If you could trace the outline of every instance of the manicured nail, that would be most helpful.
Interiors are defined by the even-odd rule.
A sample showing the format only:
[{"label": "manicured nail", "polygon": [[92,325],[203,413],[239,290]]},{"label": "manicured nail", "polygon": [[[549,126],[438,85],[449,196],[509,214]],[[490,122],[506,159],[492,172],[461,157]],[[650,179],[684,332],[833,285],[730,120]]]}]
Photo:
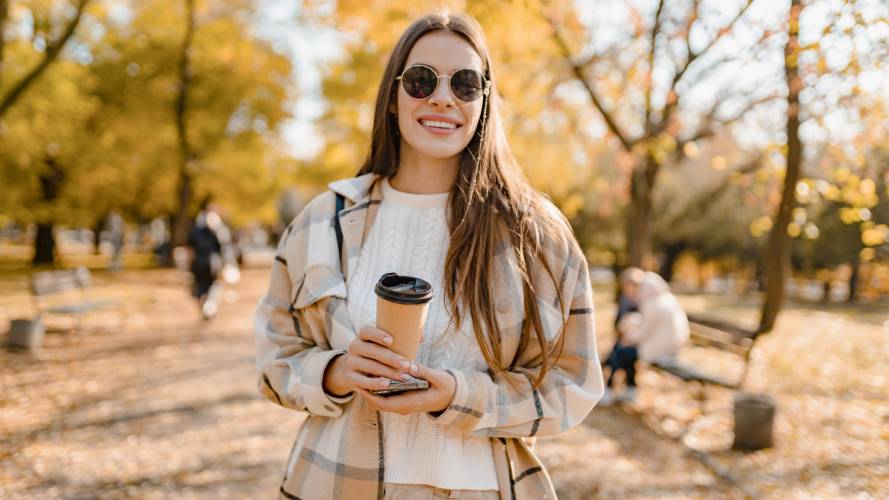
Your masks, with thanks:
[{"label": "manicured nail", "polygon": [[384,344],[391,345],[393,341],[393,337],[387,335],[383,337]]},{"label": "manicured nail", "polygon": [[411,377],[406,373],[402,372],[400,375],[400,379],[403,381],[409,381]]},{"label": "manicured nail", "polygon": [[385,388],[389,386],[390,382],[388,379],[384,378],[380,378],[379,380],[378,378],[378,385],[381,387]]},{"label": "manicured nail", "polygon": [[401,360],[401,367],[405,370],[406,370],[410,369],[411,365],[411,363],[406,360]]},{"label": "manicured nail", "polygon": [[419,368],[417,364],[413,363],[411,363],[411,372],[413,373],[417,373],[419,370]]}]

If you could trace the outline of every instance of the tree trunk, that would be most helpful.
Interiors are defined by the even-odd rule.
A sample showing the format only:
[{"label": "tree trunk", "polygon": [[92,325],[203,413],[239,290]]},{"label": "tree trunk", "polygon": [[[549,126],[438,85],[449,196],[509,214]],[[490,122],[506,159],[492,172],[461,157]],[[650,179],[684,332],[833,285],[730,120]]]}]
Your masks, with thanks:
[{"label": "tree trunk", "polygon": [[852,268],[850,276],[848,283],[849,288],[848,303],[854,303],[858,298],[858,290],[860,266],[860,261],[857,257],[851,263]]},{"label": "tree trunk", "polygon": [[0,89],[2,89],[2,82],[5,38],[4,35],[5,24],[8,16],[9,6],[10,0],[0,0]]},{"label": "tree trunk", "polygon": [[45,265],[53,265],[55,262],[55,251],[56,247],[54,238],[53,223],[41,223],[37,224],[37,231],[34,246],[34,253],[32,263],[34,266]]},{"label": "tree trunk", "polygon": [[650,224],[652,212],[652,189],[660,166],[652,157],[646,157],[643,169],[635,168],[631,179],[630,192],[631,196],[628,209],[626,233],[627,265],[634,267],[641,267],[644,259],[651,251],[651,233]]},{"label": "tree trunk", "polygon": [[679,257],[686,248],[685,242],[677,242],[668,244],[664,248],[664,259],[661,263],[659,273],[664,280],[669,283],[672,279],[675,264]]},{"label": "tree trunk", "polygon": [[94,255],[100,255],[101,234],[104,228],[105,222],[107,218],[107,213],[106,216],[101,217],[96,219],[93,228],[93,235]]},{"label": "tree trunk", "polygon": [[798,133],[800,124],[799,111],[799,95],[803,85],[798,68],[799,42],[799,19],[802,8],[801,0],[792,0],[788,25],[788,39],[785,46],[785,73],[788,90],[787,101],[788,105],[786,130],[788,143],[786,161],[786,171],[781,201],[769,237],[765,260],[766,284],[766,296],[763,305],[759,331],[767,332],[772,330],[784,299],[784,286],[786,271],[790,258],[790,238],[787,232],[787,226],[791,219],[791,213],[796,203],[795,191],[800,175],[802,156],[802,145]]},{"label": "tree trunk", "polygon": [[[41,201],[43,205],[50,207],[60,197],[66,177],[64,170],[54,157],[50,156],[45,159],[46,170],[38,178],[39,182]],[[37,221],[37,232],[34,243],[34,254],[32,262],[34,266],[55,263],[55,243],[53,229],[54,223],[52,215],[45,219]]]},{"label": "tree trunk", "polygon": [[190,68],[190,53],[195,27],[195,19],[194,0],[185,0],[186,14],[186,29],[181,51],[179,66],[179,91],[175,106],[175,115],[179,148],[179,165],[178,206],[177,212],[174,217],[172,231],[172,243],[170,250],[186,243],[188,232],[191,226],[190,209],[192,194],[192,176],[190,171],[193,154],[188,140],[187,129],[187,99],[192,76]]}]

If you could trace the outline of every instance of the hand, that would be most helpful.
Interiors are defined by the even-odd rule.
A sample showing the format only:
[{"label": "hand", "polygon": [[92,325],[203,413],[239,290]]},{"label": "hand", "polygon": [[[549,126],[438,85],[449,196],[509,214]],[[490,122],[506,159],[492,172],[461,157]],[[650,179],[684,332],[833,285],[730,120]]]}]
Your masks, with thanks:
[{"label": "hand", "polygon": [[360,389],[366,390],[376,390],[388,387],[390,380],[409,380],[408,372],[416,374],[419,367],[388,348],[392,343],[392,337],[384,331],[371,326],[361,327],[357,338],[350,343],[347,353],[334,359],[324,374],[324,388],[328,393],[338,396]]},{"label": "hand", "polygon": [[372,408],[381,411],[398,413],[404,415],[423,412],[440,412],[446,409],[451,403],[456,391],[456,381],[452,375],[446,371],[429,368],[422,365],[417,365],[418,370],[411,373],[418,378],[427,380],[431,386],[425,390],[413,390],[386,397],[377,396],[360,387],[355,388],[359,395],[365,399]]}]

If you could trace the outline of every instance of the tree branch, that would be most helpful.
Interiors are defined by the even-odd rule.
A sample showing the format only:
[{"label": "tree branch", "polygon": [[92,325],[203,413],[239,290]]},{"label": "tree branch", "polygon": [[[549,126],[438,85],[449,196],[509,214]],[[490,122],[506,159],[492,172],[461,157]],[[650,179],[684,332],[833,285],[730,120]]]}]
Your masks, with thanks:
[{"label": "tree branch", "polygon": [[718,104],[712,108],[708,115],[708,119],[706,123],[700,127],[697,133],[692,136],[691,140],[698,140],[713,135],[716,131],[729,125],[741,119],[750,111],[761,104],[781,98],[783,96],[776,94],[771,94],[750,101],[736,113],[724,119],[716,119],[716,115],[718,110]]},{"label": "tree branch", "polygon": [[757,171],[763,166],[762,154],[755,156],[748,161],[731,169],[715,188],[703,192],[694,197],[672,216],[668,220],[664,227],[676,227],[680,221],[694,217],[693,210],[698,214],[706,212],[710,204],[718,200],[731,185],[729,181],[731,177],[747,175]]},{"label": "tree branch", "polygon": [[559,32],[558,26],[554,19],[543,14],[548,23],[552,26],[553,38],[559,47],[565,59],[569,64],[575,76],[583,85],[591,99],[594,105],[601,114],[607,125],[611,131],[619,140],[626,151],[631,151],[635,142],[629,139],[627,135],[618,124],[610,112],[606,110],[598,95],[592,85],[584,76],[582,67],[573,61],[571,51],[566,42]]},{"label": "tree branch", "polygon": [[655,57],[657,46],[656,42],[661,28],[661,17],[664,5],[664,0],[660,0],[655,14],[655,18],[651,33],[648,57],[648,74],[646,79],[645,94],[645,122],[645,128],[648,129],[651,125],[650,120],[652,112],[651,105],[651,97],[653,89],[653,77]]},{"label": "tree branch", "polygon": [[729,33],[740,18],[747,12],[753,1],[754,0],[747,0],[746,3],[729,23],[718,31],[716,35],[704,48],[697,52],[692,50],[690,44],[690,32],[697,17],[697,3],[695,3],[695,9],[687,26],[686,41],[687,58],[684,65],[675,72],[670,85],[667,102],[665,106],[659,123],[653,127],[652,135],[656,135],[665,129],[668,125],[670,120],[678,105],[678,94],[676,89],[681,80],[693,63],[710,50],[725,34]]},{"label": "tree branch", "polygon": [[[54,42],[50,43],[45,50],[43,59],[28,73],[17,83],[13,86],[9,93],[0,100],[0,118],[2,118],[8,110],[37,79],[57,58],[63,48],[74,33],[81,19],[86,6],[90,0],[78,0],[75,17],[69,22],[60,38]],[[4,0],[4,4],[8,3]]]}]

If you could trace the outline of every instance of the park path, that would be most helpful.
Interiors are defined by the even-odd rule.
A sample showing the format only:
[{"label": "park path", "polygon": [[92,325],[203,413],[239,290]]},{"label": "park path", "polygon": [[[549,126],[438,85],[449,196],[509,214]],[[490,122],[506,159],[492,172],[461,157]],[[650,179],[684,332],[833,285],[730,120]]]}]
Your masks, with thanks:
[{"label": "park path", "polygon": [[[0,352],[0,498],[272,498],[276,492],[289,448],[301,422],[300,414],[276,407],[260,398],[254,389],[253,370],[252,310],[264,289],[268,271],[264,269],[245,269],[241,283],[226,290],[219,315],[211,322],[201,322],[182,275],[172,270],[131,271],[96,276],[96,295],[114,295],[126,303],[126,324],[118,329],[114,314],[96,314],[86,320],[87,330],[76,333],[48,333],[42,355],[35,359],[22,354]],[[584,424],[563,435],[538,440],[538,449],[563,498],[621,497],[626,498],[689,498],[739,496],[738,492],[683,452],[676,441],[650,431],[640,415],[613,408],[596,408]],[[25,278],[13,278],[0,283],[9,316],[28,311]],[[612,313],[611,305],[602,303],[599,322],[603,327]]]}]

